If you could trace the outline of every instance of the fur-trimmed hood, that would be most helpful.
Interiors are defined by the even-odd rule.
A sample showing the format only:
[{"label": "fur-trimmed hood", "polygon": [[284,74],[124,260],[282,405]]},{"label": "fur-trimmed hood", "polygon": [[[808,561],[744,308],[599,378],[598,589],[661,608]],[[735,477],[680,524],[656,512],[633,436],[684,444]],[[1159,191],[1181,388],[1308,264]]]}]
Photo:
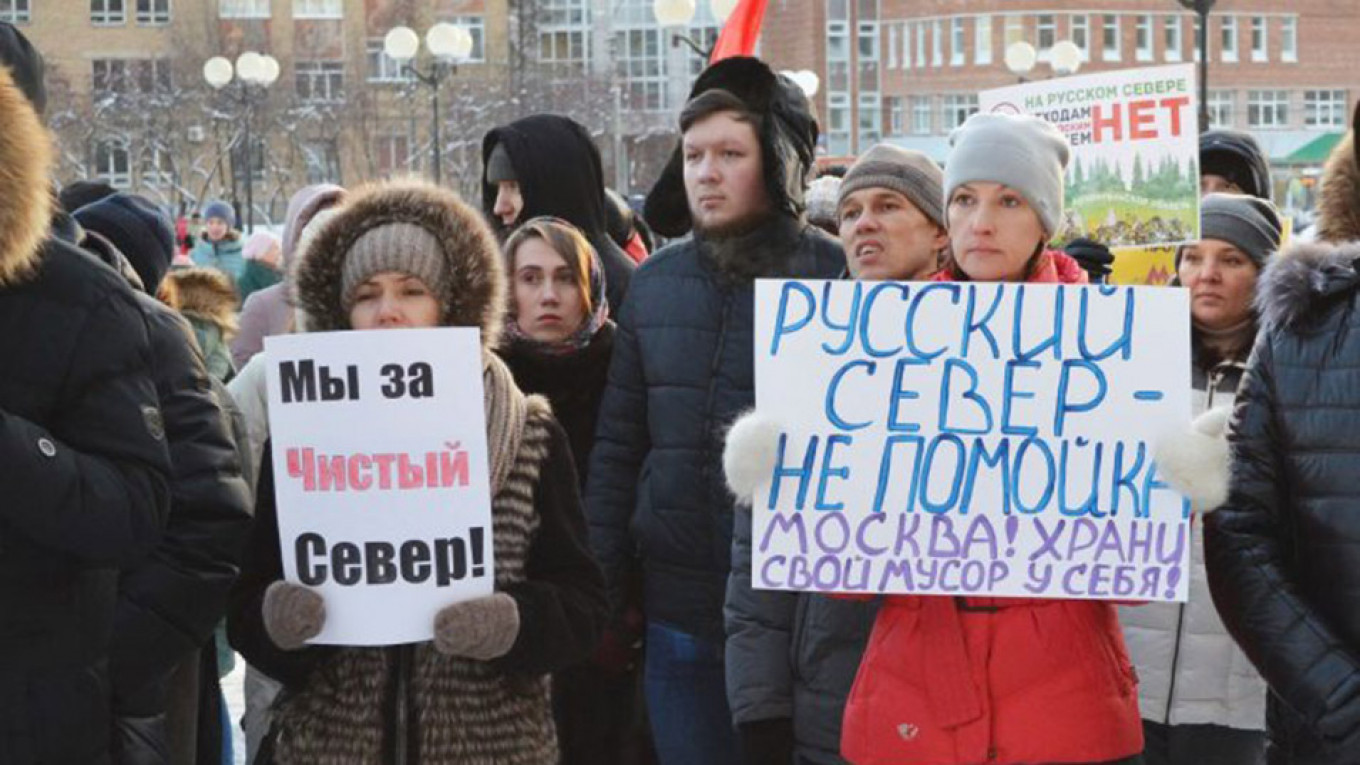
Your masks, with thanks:
[{"label": "fur-trimmed hood", "polygon": [[1334,148],[1325,165],[1319,188],[1318,214],[1316,226],[1316,236],[1318,240],[1337,243],[1360,240],[1360,166],[1355,147],[1356,126],[1360,126],[1360,103],[1353,115],[1351,132]]},{"label": "fur-trimmed hood", "polygon": [[1293,245],[1271,261],[1262,275],[1256,298],[1256,306],[1263,328],[1274,326],[1288,327],[1322,311],[1326,307],[1351,294],[1360,286],[1360,276],[1357,272],[1357,263],[1360,259],[1360,240],[1336,244],[1321,242],[1306,242]]},{"label": "fur-trimmed hood", "polygon": [[216,324],[226,335],[234,334],[237,328],[236,311],[239,300],[236,290],[228,276],[216,268],[194,267],[185,269],[171,270],[167,275],[161,290],[163,298],[169,305],[187,316],[198,317]]},{"label": "fur-trimmed hood", "polygon": [[7,68],[0,65],[0,288],[13,285],[32,272],[38,260],[42,241],[46,238],[51,221],[53,203],[49,173],[53,156],[51,139],[25,94],[17,87]]},{"label": "fur-trimmed hood", "polygon": [[456,193],[419,180],[405,179],[365,186],[353,192],[305,245],[305,253],[297,260],[293,281],[296,305],[303,311],[307,331],[332,331],[350,329],[348,314],[342,306],[341,274],[346,254],[361,235],[377,225],[396,222],[412,223],[429,231],[441,245],[450,287],[444,300],[442,326],[480,327],[484,349],[496,346],[506,305],[504,268],[495,238],[477,210],[463,202]]}]

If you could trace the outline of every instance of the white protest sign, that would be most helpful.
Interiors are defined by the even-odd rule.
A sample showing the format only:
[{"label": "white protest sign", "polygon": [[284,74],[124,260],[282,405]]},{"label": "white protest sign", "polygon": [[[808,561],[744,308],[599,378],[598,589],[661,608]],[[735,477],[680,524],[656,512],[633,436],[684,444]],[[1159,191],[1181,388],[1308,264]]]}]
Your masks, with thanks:
[{"label": "white protest sign", "polygon": [[1198,240],[1199,156],[1195,71],[1192,63],[1157,67],[1110,71],[1033,82],[979,92],[980,111],[1035,115],[1048,121],[1066,136],[1072,148],[1065,181],[1065,230],[1059,234],[1065,240],[1088,236],[1111,247],[1166,245]]},{"label": "white protest sign", "polygon": [[758,589],[1140,600],[1186,600],[1189,556],[1188,504],[1160,480],[1151,453],[1156,437],[1190,421],[1189,310],[1185,291],[1143,287],[1082,287],[1057,285],[763,280],[757,283],[755,349],[757,411],[781,427],[772,479],[756,492],[753,506],[753,583]]},{"label": "white protest sign", "polygon": [[452,603],[492,593],[494,572],[489,477],[479,332],[466,327],[318,333],[270,337],[265,340],[271,433],[280,541],[286,580],[316,589],[326,601],[326,624],[313,643],[344,645],[386,645],[431,640],[436,611]]}]

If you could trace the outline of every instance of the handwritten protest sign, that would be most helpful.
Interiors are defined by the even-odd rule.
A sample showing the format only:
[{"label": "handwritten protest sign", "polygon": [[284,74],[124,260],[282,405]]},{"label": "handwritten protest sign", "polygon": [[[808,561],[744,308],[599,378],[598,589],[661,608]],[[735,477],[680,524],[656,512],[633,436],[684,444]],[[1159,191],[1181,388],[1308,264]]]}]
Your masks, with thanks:
[{"label": "handwritten protest sign", "polygon": [[476,329],[444,329],[319,333],[266,338],[265,345],[279,532],[286,580],[316,589],[326,601],[326,624],[313,643],[348,645],[387,645],[432,639],[435,613],[444,605],[492,593],[494,568],[480,342]]},{"label": "handwritten protest sign", "polygon": [[1188,505],[1159,479],[1149,446],[1165,429],[1189,422],[1189,311],[1184,290],[1015,284],[763,281],[757,283],[755,351],[757,410],[781,426],[772,480],[756,492],[753,510],[753,581],[760,589],[1184,601],[1187,593]]},{"label": "handwritten protest sign", "polygon": [[1197,240],[1199,187],[1197,105],[1193,64],[1122,70],[1033,82],[979,93],[980,111],[1036,115],[1050,122],[1069,139],[1072,149],[1065,185],[1065,240],[1085,236],[1114,247],[1168,244]]}]

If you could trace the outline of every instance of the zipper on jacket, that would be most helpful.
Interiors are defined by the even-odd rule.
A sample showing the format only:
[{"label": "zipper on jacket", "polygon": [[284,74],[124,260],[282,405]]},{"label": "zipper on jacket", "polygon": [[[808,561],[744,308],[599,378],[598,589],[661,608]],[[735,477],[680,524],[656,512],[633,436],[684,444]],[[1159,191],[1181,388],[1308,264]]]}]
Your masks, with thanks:
[{"label": "zipper on jacket", "polygon": [[397,660],[395,670],[395,698],[393,734],[394,738],[394,765],[411,765],[415,764],[414,751],[410,744],[410,723],[411,713],[409,701],[409,684],[413,645],[405,644],[397,647]]},{"label": "zipper on jacket", "polygon": [[1170,726],[1177,680],[1179,656],[1183,637],[1182,633],[1184,622],[1184,616],[1186,607],[1186,603],[1180,603],[1178,609],[1178,614],[1175,635],[1173,658],[1171,666],[1170,679],[1164,725]]}]

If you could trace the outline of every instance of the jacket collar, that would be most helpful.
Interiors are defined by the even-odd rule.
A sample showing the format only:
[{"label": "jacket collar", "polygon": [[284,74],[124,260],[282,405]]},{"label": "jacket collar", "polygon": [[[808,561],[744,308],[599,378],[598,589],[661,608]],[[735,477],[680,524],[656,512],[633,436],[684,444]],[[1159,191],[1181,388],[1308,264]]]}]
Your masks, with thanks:
[{"label": "jacket collar", "polygon": [[1263,272],[1256,296],[1256,306],[1263,327],[1289,327],[1309,316],[1322,306],[1331,303],[1333,298],[1353,292],[1360,284],[1355,264],[1360,258],[1360,241],[1336,245],[1320,242],[1309,242],[1293,245],[1272,261]]}]

